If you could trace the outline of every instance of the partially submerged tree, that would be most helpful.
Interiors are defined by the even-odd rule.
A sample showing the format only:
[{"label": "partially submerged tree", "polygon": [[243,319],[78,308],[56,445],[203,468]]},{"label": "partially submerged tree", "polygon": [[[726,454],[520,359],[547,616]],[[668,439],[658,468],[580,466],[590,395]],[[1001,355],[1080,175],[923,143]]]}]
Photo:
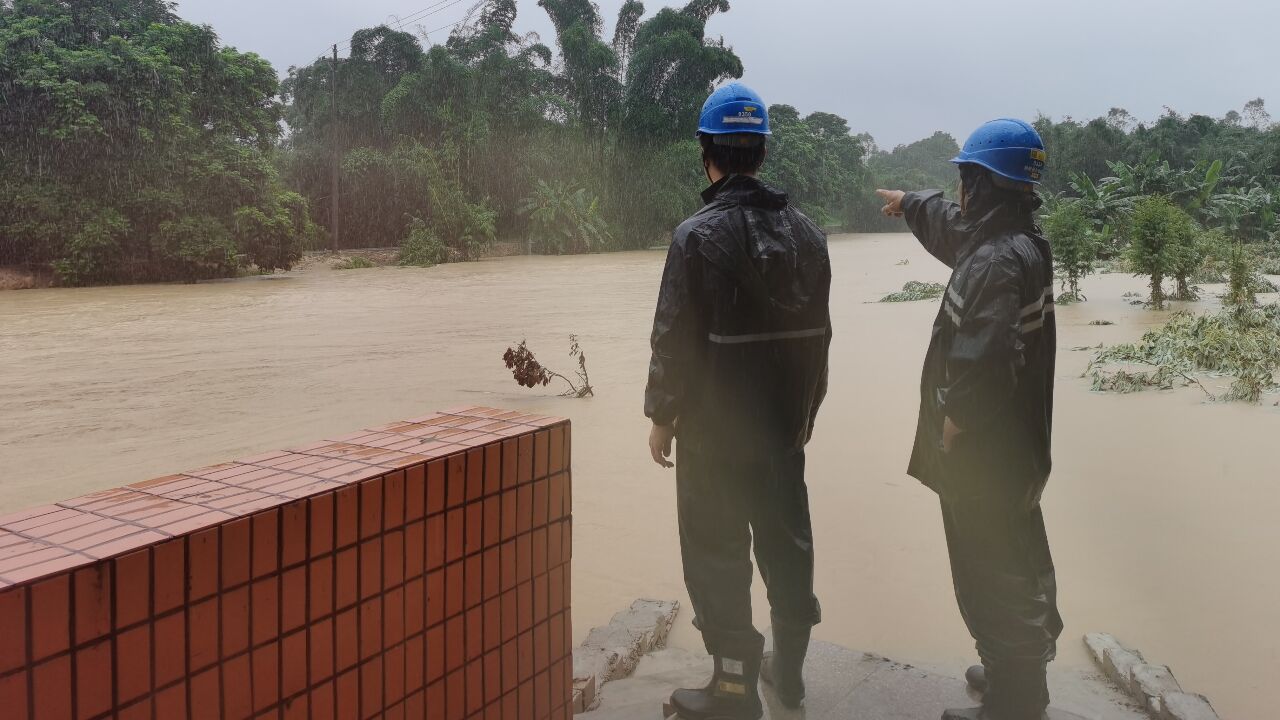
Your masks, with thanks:
[{"label": "partially submerged tree", "polygon": [[1238,307],[1252,306],[1256,304],[1256,296],[1255,289],[1259,278],[1256,268],[1256,259],[1242,243],[1232,243],[1226,255],[1228,287],[1223,300],[1225,304]]},{"label": "partially submerged tree", "polygon": [[1077,202],[1065,202],[1057,205],[1044,219],[1043,226],[1046,235],[1052,246],[1055,266],[1064,286],[1064,291],[1057,300],[1061,303],[1084,301],[1084,297],[1080,290],[1080,280],[1092,272],[1097,257],[1099,244],[1091,222]]},{"label": "partially submerged tree", "polygon": [[[1191,228],[1189,232],[1179,230],[1173,234],[1174,241],[1169,250],[1171,256],[1170,271],[1176,285],[1173,299],[1183,301],[1193,301],[1198,299],[1197,290],[1190,285],[1190,277],[1201,268],[1208,254],[1208,249],[1212,241],[1208,240],[1203,230],[1193,221],[1189,221]],[[1179,218],[1179,228],[1182,222]]]},{"label": "partially submerged tree", "polygon": [[1180,261],[1188,251],[1187,246],[1196,244],[1197,232],[1194,222],[1187,214],[1164,197],[1152,196],[1141,199],[1135,204],[1128,230],[1130,242],[1127,253],[1128,261],[1138,274],[1149,278],[1150,303],[1156,310],[1164,307],[1165,296],[1163,285],[1165,279],[1184,269]]}]

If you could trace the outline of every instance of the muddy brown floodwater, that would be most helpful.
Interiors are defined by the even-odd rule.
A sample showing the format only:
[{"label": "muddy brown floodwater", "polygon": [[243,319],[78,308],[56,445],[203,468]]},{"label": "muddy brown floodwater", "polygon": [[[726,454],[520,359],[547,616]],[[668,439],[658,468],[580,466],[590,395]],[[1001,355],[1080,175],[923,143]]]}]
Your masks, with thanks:
[{"label": "muddy brown floodwater", "polygon": [[[674,509],[674,477],[648,460],[641,395],[648,361],[647,337],[663,253],[643,252],[562,258],[514,258],[433,268],[324,271],[209,284],[6,292],[0,298],[0,510],[4,512],[463,403],[511,407],[572,417],[575,437],[575,631],[579,638],[637,596],[683,598]],[[1173,669],[1186,688],[1208,694],[1225,717],[1263,719],[1280,670],[1280,530],[1279,413],[1273,396],[1262,406],[1205,403],[1197,390],[1124,396],[1093,395],[1080,375],[1089,355],[1072,347],[1133,340],[1163,315],[1130,306],[1121,296],[1142,282],[1114,274],[1087,280],[1088,304],[1061,308],[1054,474],[1044,500],[1067,626],[1059,663],[1086,664],[1078,638],[1087,631],[1109,631]],[[872,303],[912,279],[945,281],[947,272],[904,234],[834,238],[833,347],[831,390],[810,449],[809,474],[819,564],[818,593],[825,610],[819,638],[916,662],[963,667],[974,653],[955,609],[936,499],[904,473],[915,421],[918,374],[936,305]],[[526,337],[545,364],[568,370],[567,334],[579,334],[598,397],[576,401],[516,387],[499,360],[507,345]],[[763,595],[756,592],[759,626],[768,625]],[[687,628],[675,641],[696,645]]]}]

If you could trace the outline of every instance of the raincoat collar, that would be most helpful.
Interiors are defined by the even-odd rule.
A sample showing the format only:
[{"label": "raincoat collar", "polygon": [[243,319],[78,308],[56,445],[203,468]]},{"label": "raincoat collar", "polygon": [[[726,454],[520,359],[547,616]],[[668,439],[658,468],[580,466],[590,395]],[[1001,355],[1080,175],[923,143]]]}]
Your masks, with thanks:
[{"label": "raincoat collar", "polygon": [[772,209],[780,209],[788,205],[788,197],[785,193],[774,188],[754,177],[740,174],[733,174],[722,178],[702,192],[702,198],[707,205],[718,200],[735,204]]}]

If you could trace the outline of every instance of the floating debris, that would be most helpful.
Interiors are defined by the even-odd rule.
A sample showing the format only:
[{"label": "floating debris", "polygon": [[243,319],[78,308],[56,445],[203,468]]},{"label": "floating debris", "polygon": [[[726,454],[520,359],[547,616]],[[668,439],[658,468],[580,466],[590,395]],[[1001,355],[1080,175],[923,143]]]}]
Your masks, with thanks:
[{"label": "floating debris", "polygon": [[907,302],[925,300],[931,300],[939,298],[946,289],[945,284],[915,281],[908,281],[901,291],[884,296],[879,302]]},{"label": "floating debris", "polygon": [[[1139,343],[1118,345],[1099,350],[1084,373],[1093,380],[1093,390],[1127,393],[1151,388],[1169,389],[1178,384],[1199,386],[1211,399],[1236,400],[1257,403],[1263,394],[1275,388],[1274,374],[1280,366],[1280,304],[1227,308],[1211,314],[1195,315],[1185,311],[1174,313],[1164,327],[1148,332]],[[1234,381],[1226,393],[1216,397],[1195,377],[1199,372],[1232,377]],[[1107,371],[1107,365],[1144,366],[1150,370],[1134,370],[1124,367]]]}]

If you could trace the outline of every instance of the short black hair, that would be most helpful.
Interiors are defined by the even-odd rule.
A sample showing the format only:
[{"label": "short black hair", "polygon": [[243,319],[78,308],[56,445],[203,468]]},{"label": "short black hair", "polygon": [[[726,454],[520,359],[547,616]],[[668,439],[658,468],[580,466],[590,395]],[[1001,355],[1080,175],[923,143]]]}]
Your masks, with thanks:
[{"label": "short black hair", "polygon": [[699,139],[702,147],[704,160],[711,162],[720,171],[727,174],[752,174],[757,172],[763,164],[766,156],[766,144],[763,136],[743,133],[724,135],[699,134]]}]

